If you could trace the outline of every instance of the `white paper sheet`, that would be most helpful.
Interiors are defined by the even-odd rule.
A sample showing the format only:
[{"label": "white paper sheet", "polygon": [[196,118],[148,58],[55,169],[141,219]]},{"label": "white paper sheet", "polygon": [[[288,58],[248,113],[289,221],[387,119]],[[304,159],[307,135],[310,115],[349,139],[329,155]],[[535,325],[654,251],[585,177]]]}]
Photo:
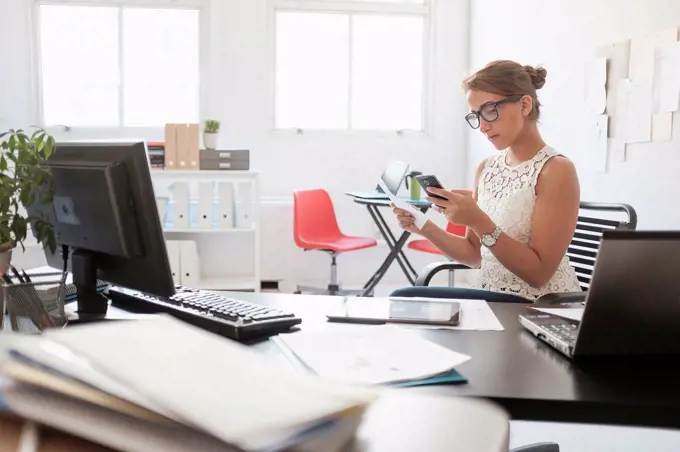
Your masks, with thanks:
[{"label": "white paper sheet", "polygon": [[532,308],[534,309],[548,314],[555,315],[572,320],[581,321],[584,312],[584,308]]},{"label": "white paper sheet", "polygon": [[387,187],[381,178],[379,181],[379,186],[383,191],[389,198],[394,205],[399,208],[405,210],[409,212],[413,215],[415,220],[415,224],[419,229],[423,227],[428,220],[427,216],[419,209],[406,201],[395,196]]},{"label": "white paper sheet", "polygon": [[669,112],[664,112],[662,113],[654,113],[652,119],[652,141],[670,141],[672,137],[673,113]]},{"label": "white paper sheet", "polygon": [[606,84],[607,78],[607,59],[601,57],[590,60],[586,65],[586,104],[590,113],[599,115],[605,112],[607,104]]},{"label": "white paper sheet", "polygon": [[461,318],[458,326],[419,325],[414,325],[402,324],[398,326],[409,328],[428,329],[476,330],[479,331],[504,331],[504,328],[496,316],[488,305],[484,300],[450,299],[412,297],[414,298],[390,297],[390,299],[397,300],[415,300],[440,302],[445,301],[455,302],[459,303],[461,312]]},{"label": "white paper sheet", "polygon": [[654,112],[673,112],[679,110],[680,96],[680,43],[675,42],[656,48],[655,59],[654,88]]},{"label": "white paper sheet", "polygon": [[629,78],[637,83],[643,83],[652,84],[654,76],[654,68],[655,48],[658,38],[656,34],[631,39],[629,67]]},{"label": "white paper sheet", "polygon": [[608,129],[608,134],[610,138],[615,138],[620,125],[616,122],[618,107],[617,97],[618,93],[618,85],[621,80],[629,77],[630,40],[623,41],[599,47],[596,51],[596,56],[606,58],[607,62],[606,90],[607,100],[606,112],[610,117],[610,121]]},{"label": "white paper sheet", "polygon": [[628,80],[619,84],[620,93],[620,98],[624,96],[625,111],[620,112],[625,118],[625,141],[628,143],[647,142],[651,141],[652,117],[652,86],[632,80]]},{"label": "white paper sheet", "polygon": [[365,326],[352,329],[309,332],[303,331],[288,335],[280,335],[276,342],[284,345],[302,362],[320,376],[349,383],[368,384],[380,384],[423,379],[444,373],[469,360],[469,356],[453,351],[422,338],[417,333],[390,326]]},{"label": "white paper sheet", "polygon": [[611,146],[611,150],[613,161],[620,163],[625,163],[626,159],[626,145],[625,141],[618,138],[613,138],[610,140]]},{"label": "white paper sheet", "polygon": [[607,136],[608,120],[608,115],[596,115],[591,118],[588,130],[588,152],[589,160],[594,170],[605,172],[607,165],[607,152],[608,140]]}]

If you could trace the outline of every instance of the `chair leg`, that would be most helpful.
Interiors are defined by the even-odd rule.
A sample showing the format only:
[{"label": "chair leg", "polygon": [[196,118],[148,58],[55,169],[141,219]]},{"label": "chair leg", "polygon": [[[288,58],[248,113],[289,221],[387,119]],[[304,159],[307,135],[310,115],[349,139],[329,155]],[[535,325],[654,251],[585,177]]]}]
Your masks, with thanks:
[{"label": "chair leg", "polygon": [[453,269],[450,269],[448,273],[448,283],[449,287],[455,287],[455,274]]},{"label": "chair leg", "polygon": [[337,263],[336,259],[338,254],[339,253],[331,252],[331,267],[330,282],[328,286],[328,293],[331,295],[336,295],[340,290],[337,273]]},{"label": "chair leg", "polygon": [[328,251],[331,257],[330,281],[327,287],[323,288],[308,286],[297,286],[297,290],[293,293],[298,294],[306,293],[311,294],[336,295],[344,295],[348,296],[353,295],[360,295],[365,291],[362,289],[341,289],[338,279],[337,262],[337,257],[339,253],[330,251]]}]

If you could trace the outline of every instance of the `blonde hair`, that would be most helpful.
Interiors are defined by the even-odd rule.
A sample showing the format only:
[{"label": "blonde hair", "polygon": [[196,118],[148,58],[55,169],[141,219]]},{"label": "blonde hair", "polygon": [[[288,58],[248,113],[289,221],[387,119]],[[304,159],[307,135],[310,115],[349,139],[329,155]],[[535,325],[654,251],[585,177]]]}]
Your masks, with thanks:
[{"label": "blonde hair", "polygon": [[517,62],[506,60],[498,60],[490,63],[463,81],[463,87],[465,91],[476,90],[505,96],[518,95],[518,94],[531,96],[533,100],[533,107],[530,118],[536,120],[540,117],[540,104],[536,92],[544,86],[547,73],[546,69],[539,66],[535,67],[527,65],[521,65]]}]

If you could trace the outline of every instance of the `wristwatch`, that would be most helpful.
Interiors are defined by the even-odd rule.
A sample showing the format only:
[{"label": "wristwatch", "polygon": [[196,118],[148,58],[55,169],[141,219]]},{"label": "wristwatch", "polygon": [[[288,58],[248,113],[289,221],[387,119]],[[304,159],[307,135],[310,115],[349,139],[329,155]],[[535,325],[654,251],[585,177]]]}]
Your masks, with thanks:
[{"label": "wristwatch", "polygon": [[488,248],[493,247],[502,233],[503,232],[497,225],[492,233],[483,234],[481,237],[481,244]]}]

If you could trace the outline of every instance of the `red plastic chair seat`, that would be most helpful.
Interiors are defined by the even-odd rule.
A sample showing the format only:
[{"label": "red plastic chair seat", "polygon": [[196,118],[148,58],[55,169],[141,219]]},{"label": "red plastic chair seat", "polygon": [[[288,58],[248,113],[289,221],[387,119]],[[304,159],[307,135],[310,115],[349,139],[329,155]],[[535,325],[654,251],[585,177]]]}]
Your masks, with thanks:
[{"label": "red plastic chair seat", "polygon": [[436,247],[432,243],[425,239],[417,239],[419,240],[414,240],[408,243],[408,248],[413,250],[432,254],[443,255],[443,253]]},{"label": "red plastic chair seat", "polygon": [[329,250],[340,253],[358,250],[372,247],[377,245],[377,241],[371,238],[363,237],[343,236],[343,237],[331,240],[311,241],[305,241],[303,245],[305,249],[316,249]]},{"label": "red plastic chair seat", "polygon": [[298,190],[294,192],[294,237],[296,245],[300,248],[308,250],[329,250],[339,253],[360,250],[378,245],[377,241],[369,237],[359,237],[346,235],[340,231],[332,201],[328,193],[322,189],[314,189],[310,190]]},{"label": "red plastic chair seat", "polygon": [[[417,251],[433,254],[440,255],[444,254],[436,247],[432,243],[425,239],[418,239],[412,241],[408,243],[408,248]],[[460,237],[465,237],[467,228],[464,226],[456,224],[448,223],[446,229],[450,233],[456,235]]]}]

